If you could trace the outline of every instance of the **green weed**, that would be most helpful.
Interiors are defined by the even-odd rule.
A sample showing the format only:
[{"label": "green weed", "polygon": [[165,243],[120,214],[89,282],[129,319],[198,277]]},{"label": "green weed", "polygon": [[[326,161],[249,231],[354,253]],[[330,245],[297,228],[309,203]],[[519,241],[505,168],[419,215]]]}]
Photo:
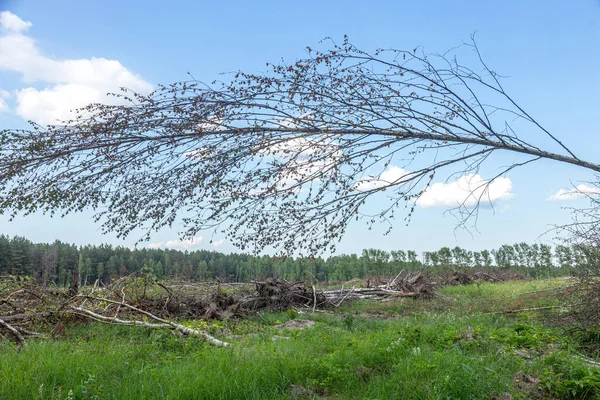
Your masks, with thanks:
[{"label": "green weed", "polygon": [[[209,330],[217,335],[243,335],[228,338],[234,345],[226,348],[213,348],[198,338],[185,338],[163,331],[93,324],[68,328],[64,340],[32,340],[27,347],[18,349],[8,341],[0,342],[0,399],[279,399],[283,398],[418,399],[491,399],[509,394],[514,398],[529,398],[531,394],[514,382],[523,372],[538,377],[543,395],[558,398],[592,398],[600,396],[600,375],[597,370],[578,362],[573,352],[581,338],[576,335],[566,336],[556,329],[545,326],[534,318],[520,315],[485,314],[474,308],[474,299],[488,300],[502,298],[550,287],[556,283],[519,282],[498,284],[481,283],[480,288],[445,288],[443,293],[453,299],[439,298],[432,301],[407,299],[382,303],[357,302],[343,306],[331,313],[306,313],[300,318],[318,321],[314,327],[298,331],[279,332],[272,326],[297,317],[297,312],[264,313],[244,320],[216,321],[182,321],[188,326]],[[289,340],[273,340],[273,335],[287,335]]]}]

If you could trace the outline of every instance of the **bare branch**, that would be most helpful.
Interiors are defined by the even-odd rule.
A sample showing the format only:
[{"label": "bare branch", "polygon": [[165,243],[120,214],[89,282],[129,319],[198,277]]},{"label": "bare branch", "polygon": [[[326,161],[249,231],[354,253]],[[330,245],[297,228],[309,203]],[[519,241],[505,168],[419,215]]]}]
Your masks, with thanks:
[{"label": "bare branch", "polygon": [[24,338],[19,331],[7,322],[2,319],[0,319],[0,326],[1,326],[8,330],[21,344],[25,346],[27,344]]},{"label": "bare branch", "polygon": [[[168,226],[181,226],[181,236],[189,239],[203,229],[224,233],[237,247],[259,251],[270,246],[286,253],[295,252],[313,254],[333,249],[351,221],[362,219],[369,225],[382,221],[390,226],[401,203],[405,203],[409,219],[418,198],[427,191],[436,175],[459,176],[479,169],[492,155],[504,150],[522,158],[498,172],[495,178],[537,159],[547,159],[600,172],[600,164],[578,159],[563,142],[540,125],[505,92],[498,75],[485,64],[474,42],[441,55],[420,55],[415,52],[389,49],[370,54],[345,41],[324,51],[309,50],[309,57],[291,64],[269,65],[265,74],[234,73],[229,82],[214,82],[210,85],[195,80],[167,85],[146,96],[125,89],[117,95],[122,105],[91,104],[62,125],[44,127],[34,124],[30,130],[5,130],[0,133],[0,213],[27,214],[39,211],[64,214],[91,208],[104,231],[112,231],[122,238],[138,228],[147,232],[141,240],[148,240],[152,232]],[[369,200],[385,191],[390,205],[375,213],[363,211]],[[485,189],[472,207],[472,198],[458,207],[464,220],[475,219]],[[392,182],[381,181],[380,175],[394,165],[407,172]],[[476,65],[470,68],[457,62],[457,53],[467,50]],[[365,178],[377,183],[365,189]]]},{"label": "bare branch", "polygon": [[126,325],[134,325],[155,328],[170,327],[180,332],[185,335],[196,336],[201,336],[208,342],[213,345],[220,347],[224,347],[229,345],[229,343],[218,340],[204,331],[199,331],[173,322],[159,317],[151,313],[126,303],[120,302],[105,298],[81,295],[77,297],[88,299],[114,304],[125,307],[159,322],[161,324],[151,324],[140,321],[133,321],[121,320],[116,317],[108,317],[101,315],[80,307],[70,306],[73,310],[87,315],[99,321],[115,323]]}]

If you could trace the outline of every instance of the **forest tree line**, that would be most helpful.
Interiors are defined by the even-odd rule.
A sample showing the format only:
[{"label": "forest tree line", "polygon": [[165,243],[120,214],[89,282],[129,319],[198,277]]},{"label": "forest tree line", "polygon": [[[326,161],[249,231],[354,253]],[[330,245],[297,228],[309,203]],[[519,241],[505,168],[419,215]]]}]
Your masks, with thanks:
[{"label": "forest tree line", "polygon": [[513,245],[505,245],[493,250],[471,251],[458,247],[444,247],[436,251],[425,252],[420,256],[413,250],[386,251],[375,249],[363,250],[361,254],[337,255],[326,258],[285,258],[234,253],[228,254],[206,250],[184,251],[169,249],[131,249],[123,246],[99,245],[78,246],[57,241],[53,243],[34,243],[24,237],[0,235],[0,275],[30,276],[40,282],[69,286],[77,271],[82,285],[99,279],[105,283],[116,277],[138,272],[145,267],[159,278],[172,277],[189,280],[204,280],[217,279],[224,281],[240,282],[273,277],[291,280],[345,281],[356,278],[394,275],[403,270],[451,268],[515,268],[530,276],[541,277],[568,275],[574,269],[586,264],[585,252],[575,246],[517,243]]}]

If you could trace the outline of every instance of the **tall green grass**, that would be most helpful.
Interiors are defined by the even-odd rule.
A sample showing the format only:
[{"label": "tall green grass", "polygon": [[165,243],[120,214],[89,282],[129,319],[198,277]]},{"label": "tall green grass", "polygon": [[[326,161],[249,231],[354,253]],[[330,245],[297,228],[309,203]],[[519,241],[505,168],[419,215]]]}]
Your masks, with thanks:
[{"label": "tall green grass", "polygon": [[[516,377],[526,374],[539,377],[542,393],[565,399],[579,386],[584,385],[586,390],[572,393],[583,396],[596,396],[597,375],[571,356],[572,339],[534,320],[494,314],[466,313],[461,308],[478,288],[470,287],[463,294],[457,287],[445,291],[456,297],[455,301],[438,303],[411,299],[380,304],[361,302],[344,307],[332,314],[298,315],[318,321],[314,327],[300,331],[278,332],[271,325],[287,320],[291,313],[268,313],[247,320],[213,324],[212,331],[247,334],[233,340],[235,345],[225,348],[214,348],[195,338],[184,338],[164,332],[93,324],[69,328],[64,339],[31,341],[27,347],[19,348],[6,341],[0,343],[0,399],[279,399],[283,398],[380,399],[478,399],[502,398],[506,392],[515,398],[528,398],[539,391],[538,387],[525,389],[519,385]],[[497,296],[513,291],[525,292],[534,287],[519,283],[512,289],[497,285],[483,286],[484,296]],[[385,317],[386,307],[394,311]]]}]

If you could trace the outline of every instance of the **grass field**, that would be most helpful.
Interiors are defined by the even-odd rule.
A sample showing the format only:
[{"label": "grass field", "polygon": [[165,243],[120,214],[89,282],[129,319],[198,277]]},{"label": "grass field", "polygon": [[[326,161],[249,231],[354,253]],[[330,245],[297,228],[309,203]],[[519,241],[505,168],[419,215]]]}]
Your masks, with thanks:
[{"label": "grass field", "polygon": [[[283,398],[422,399],[598,398],[600,394],[600,370],[579,358],[582,341],[595,339],[566,333],[563,328],[543,325],[535,311],[507,314],[502,311],[557,305],[557,297],[552,288],[567,284],[565,280],[555,279],[544,281],[486,283],[443,288],[434,300],[402,299],[382,303],[358,302],[345,305],[333,311],[299,314],[295,311],[262,314],[245,320],[217,321],[186,321],[190,326],[209,327],[214,334],[232,342],[234,346],[218,348],[207,345],[200,339],[179,337],[166,332],[93,324],[68,327],[62,339],[31,341],[24,349],[6,341],[0,342],[0,399],[279,399]],[[273,327],[292,318],[315,320],[315,326],[302,330],[279,331]]]}]

